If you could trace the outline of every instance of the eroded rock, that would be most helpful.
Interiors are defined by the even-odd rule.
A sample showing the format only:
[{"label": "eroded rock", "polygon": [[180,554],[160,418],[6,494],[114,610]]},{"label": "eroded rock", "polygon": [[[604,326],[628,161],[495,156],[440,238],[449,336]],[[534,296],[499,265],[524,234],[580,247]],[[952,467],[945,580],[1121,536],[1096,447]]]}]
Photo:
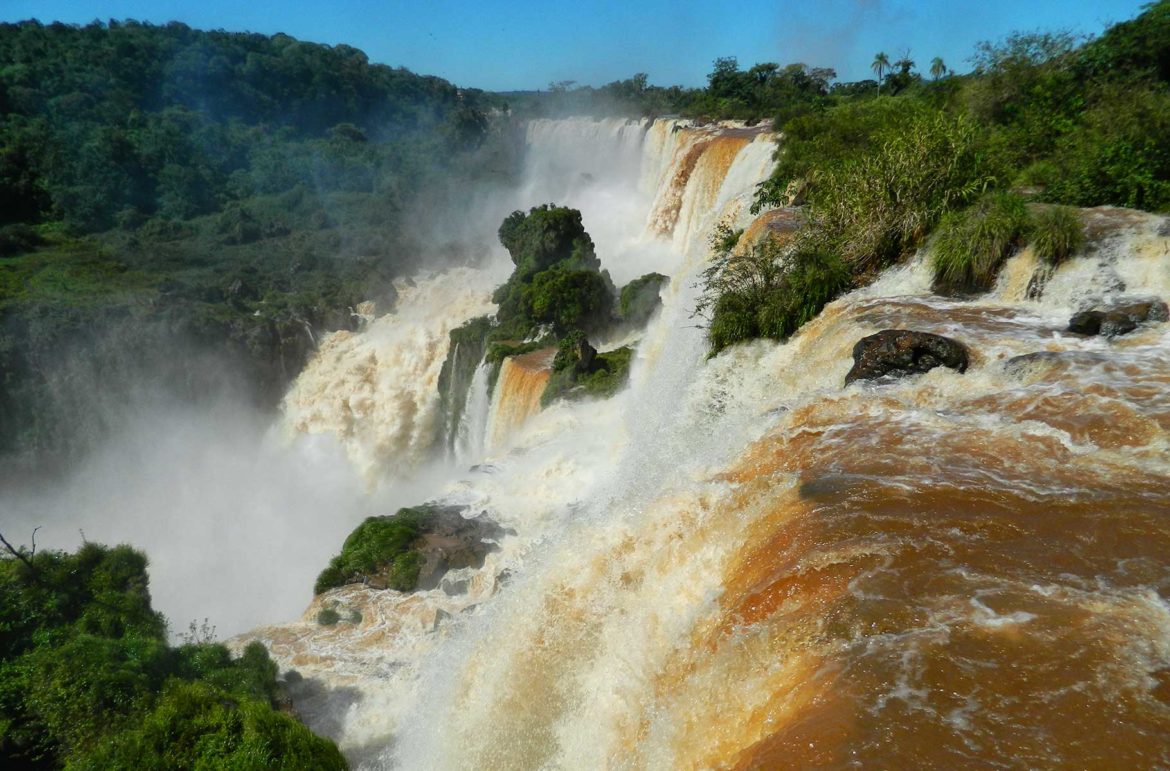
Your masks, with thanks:
[{"label": "eroded rock", "polygon": [[902,377],[907,375],[924,373],[938,366],[944,366],[964,373],[969,363],[968,349],[962,343],[936,334],[907,330],[884,330],[859,340],[853,350],[854,365],[844,380],[846,386],[857,380],[870,380],[887,377]]},{"label": "eroded rock", "polygon": [[1077,313],[1071,317],[1067,330],[1073,333],[1089,336],[1099,335],[1109,337],[1126,334],[1135,330],[1139,324],[1150,322],[1163,322],[1170,319],[1170,310],[1165,302],[1155,298],[1125,302],[1104,307],[1094,308]]}]

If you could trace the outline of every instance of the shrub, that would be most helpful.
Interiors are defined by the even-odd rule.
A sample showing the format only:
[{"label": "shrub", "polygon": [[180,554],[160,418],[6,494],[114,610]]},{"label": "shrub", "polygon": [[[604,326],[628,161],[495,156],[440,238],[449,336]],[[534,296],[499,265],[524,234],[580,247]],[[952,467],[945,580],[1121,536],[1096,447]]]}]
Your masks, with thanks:
[{"label": "shrub", "polygon": [[925,112],[908,125],[880,133],[877,147],[825,170],[823,177],[810,196],[809,222],[814,252],[838,254],[858,277],[877,272],[920,244],[944,213],[965,203],[990,182],[977,152],[975,126],[967,118]]},{"label": "shrub", "polygon": [[253,699],[227,699],[222,692],[204,683],[170,680],[158,702],[138,723],[71,761],[67,767],[72,770],[129,769],[261,768],[294,771],[301,769],[342,770],[348,767],[333,742],[318,737],[297,721]]},{"label": "shrub", "polygon": [[384,574],[389,587],[401,591],[410,591],[415,588],[421,562],[420,555],[411,548],[421,531],[421,525],[428,512],[425,507],[401,508],[396,514],[389,516],[369,517],[353,531],[344,541],[341,553],[332,558],[327,568],[320,573],[313,591],[317,595],[331,588],[349,583],[359,582],[374,575]]},{"label": "shrub", "polygon": [[669,277],[658,273],[648,273],[632,281],[620,290],[619,309],[621,317],[626,321],[637,326],[644,326],[649,319],[661,304],[660,294],[662,286],[669,283]]},{"label": "shrub", "polygon": [[[167,647],[165,620],[150,608],[145,556],[126,546],[109,548],[88,542],[74,554],[47,551],[27,556],[30,565],[16,559],[0,559],[0,737],[0,766],[7,768],[65,767],[69,769],[270,767],[281,768],[344,768],[336,748],[293,720],[276,712],[276,666],[261,643],[252,642],[236,660],[223,645],[197,641],[174,648]],[[214,709],[214,720],[203,707],[193,712],[177,711],[176,698],[181,694],[198,694],[200,704]]]},{"label": "shrub", "polygon": [[792,335],[805,323],[815,317],[825,305],[849,287],[851,278],[849,269],[842,259],[831,252],[815,247],[806,236],[794,244],[786,245],[772,239],[765,240],[744,255],[720,257],[704,274],[703,291],[696,313],[710,315],[708,334],[712,356],[732,344],[761,337],[782,340]]},{"label": "shrub", "polygon": [[1094,89],[1090,106],[1085,110],[1082,124],[1061,139],[1052,156],[1050,180],[1043,197],[1046,201],[1077,206],[1094,206],[1106,204],[1157,211],[1170,208],[1170,146],[1165,139],[1170,133],[1170,93],[1164,85],[1105,83]]},{"label": "shrub", "polygon": [[943,219],[933,243],[931,255],[935,290],[946,293],[985,291],[990,288],[1001,264],[1019,244],[1028,224],[1028,214],[1024,200],[1017,195],[1004,193],[994,193],[985,196],[975,205],[966,210],[949,214]]},{"label": "shrub", "polygon": [[873,151],[880,143],[880,134],[915,120],[923,111],[918,103],[890,97],[879,97],[860,101],[846,102],[827,110],[804,113],[791,119],[782,125],[783,137],[775,155],[777,163],[770,178],[760,187],[752,207],[753,214],[762,209],[791,203],[788,193],[791,187],[804,183],[815,187],[826,169],[858,154]]},{"label": "shrub", "polygon": [[340,615],[334,608],[323,608],[317,615],[316,620],[319,625],[326,626],[334,626],[340,621]]},{"label": "shrub", "polygon": [[1032,217],[1031,244],[1038,258],[1051,265],[1057,265],[1070,257],[1082,247],[1085,239],[1084,228],[1079,212],[1072,207],[1060,206],[1044,207]]},{"label": "shrub", "polygon": [[613,301],[609,286],[603,275],[593,271],[570,269],[560,265],[535,275],[525,292],[525,304],[528,317],[539,323],[550,324],[555,331],[562,334],[572,329],[599,330],[610,321]]}]

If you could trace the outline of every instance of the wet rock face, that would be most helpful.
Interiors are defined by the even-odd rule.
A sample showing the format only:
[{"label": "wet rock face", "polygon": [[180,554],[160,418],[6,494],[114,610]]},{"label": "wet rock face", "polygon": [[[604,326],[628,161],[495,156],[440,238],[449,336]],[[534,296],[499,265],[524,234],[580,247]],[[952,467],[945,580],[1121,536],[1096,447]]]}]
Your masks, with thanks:
[{"label": "wet rock face", "polygon": [[1099,335],[1110,337],[1126,334],[1136,329],[1139,324],[1147,322],[1163,322],[1170,319],[1170,310],[1165,302],[1157,299],[1150,299],[1129,302],[1091,309],[1077,313],[1069,321],[1068,332],[1090,336]]},{"label": "wet rock face", "polygon": [[423,559],[418,578],[418,590],[437,588],[442,577],[450,570],[482,567],[486,556],[497,548],[495,544],[507,531],[483,514],[470,518],[464,518],[459,507],[435,508],[422,526],[422,531],[412,548],[419,552]]},{"label": "wet rock face", "polygon": [[907,375],[924,373],[938,366],[944,366],[964,373],[969,362],[967,347],[956,341],[936,334],[907,330],[885,330],[859,340],[853,350],[854,365],[844,380],[846,386],[857,380],[870,380],[887,377],[902,377]]}]

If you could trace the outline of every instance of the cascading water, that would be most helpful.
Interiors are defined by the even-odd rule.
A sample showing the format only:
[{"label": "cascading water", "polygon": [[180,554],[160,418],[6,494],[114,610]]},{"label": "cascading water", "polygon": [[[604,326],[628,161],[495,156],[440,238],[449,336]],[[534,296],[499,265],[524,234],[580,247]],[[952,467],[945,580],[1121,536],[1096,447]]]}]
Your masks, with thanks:
[{"label": "cascading water", "polygon": [[[785,345],[764,341],[734,347],[707,362],[702,331],[690,317],[708,234],[717,221],[747,226],[746,201],[769,168],[771,141],[735,130],[679,128],[663,121],[635,126],[642,150],[637,190],[646,231],[669,239],[650,248],[672,278],[661,312],[639,342],[629,389],[601,403],[558,403],[511,426],[509,440],[438,494],[446,501],[487,513],[511,531],[481,569],[454,576],[467,590],[403,594],[350,585],[320,596],[299,623],[256,630],[282,666],[303,675],[290,692],[312,727],[339,740],[352,761],[365,768],[605,768],[1019,766],[1150,767],[1170,764],[1170,608],[1162,598],[1170,549],[1170,373],[1167,326],[1152,326],[1115,340],[1064,335],[1069,314],[1096,297],[1170,293],[1170,241],[1166,219],[1112,209],[1090,212],[1091,248],[1033,288],[1036,260],[1028,251],[1009,261],[993,294],[964,302],[933,296],[922,256],[834,303]],[[968,344],[975,358],[966,375],[942,369],[888,385],[842,385],[856,340],[890,326],[945,334]],[[544,124],[528,137],[580,131],[583,143],[624,134],[609,123],[573,129]],[[312,619],[326,603],[361,611],[361,622],[320,628]],[[482,392],[472,386],[464,414],[486,413],[486,366]]]}]

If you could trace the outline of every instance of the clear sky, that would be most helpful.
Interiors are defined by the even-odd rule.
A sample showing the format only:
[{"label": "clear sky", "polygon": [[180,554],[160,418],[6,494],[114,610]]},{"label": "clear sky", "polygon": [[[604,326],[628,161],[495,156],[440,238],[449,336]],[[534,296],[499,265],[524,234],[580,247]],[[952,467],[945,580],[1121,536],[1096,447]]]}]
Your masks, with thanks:
[{"label": "clear sky", "polygon": [[906,48],[924,71],[934,56],[941,56],[953,70],[965,72],[976,42],[999,39],[1011,31],[1065,30],[1096,35],[1110,23],[1134,17],[1146,0],[738,0],[734,2],[679,0],[509,0],[317,0],[313,3],[259,0],[0,0],[0,21],[36,19],[84,24],[95,19],[132,19],[161,23],[176,19],[197,28],[288,34],[307,41],[351,45],[366,52],[371,60],[445,78],[458,85],[497,90],[545,88],[551,81],[570,80],[595,86],[645,71],[654,85],[703,85],[715,57],[736,56],[743,68],[765,61],[835,67],[843,81],[867,77],[874,54],[883,49],[896,59]]}]

